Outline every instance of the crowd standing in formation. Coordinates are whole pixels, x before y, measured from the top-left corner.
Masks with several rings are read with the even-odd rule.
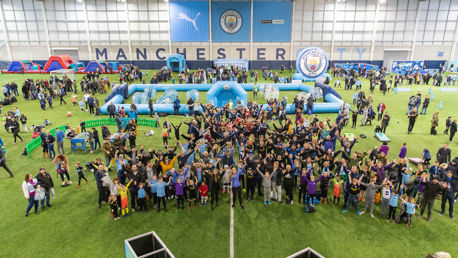
[[[102,127],[102,145],[97,128],[88,128],[91,153],[100,149],[104,152],[104,161],[100,158],[83,166],[78,162],[71,166],[63,147],[64,138],[75,136],[68,126],[66,133],[58,130],[55,137],[42,128],[39,134],[42,141],[43,157],[52,159],[64,185],[70,185],[70,171],[74,169],[78,176],[78,189],[82,180],[89,181],[83,173],[92,172],[97,186],[99,208],[105,202],[109,203],[111,215],[117,220],[121,216],[126,217],[136,211],[145,212],[152,207],[166,211],[171,199],[175,199],[179,209],[196,207],[210,203],[211,210],[219,207],[221,194],[232,194],[232,208],[236,205],[243,209],[245,202],[256,201],[256,195],[262,196],[262,201],[267,207],[274,202],[293,205],[294,201],[303,205],[305,211],[313,212],[317,203],[327,204],[331,187],[332,204],[343,206],[344,214],[353,208],[360,216],[369,210],[370,216],[374,217],[374,204],[380,204],[380,217],[399,222],[404,219],[410,227],[416,209],[420,209],[419,217],[428,209],[427,219],[431,220],[432,207],[438,195],[442,196],[441,215],[445,213],[447,201],[449,206],[448,214],[453,220],[453,206],[458,188],[458,158],[452,159],[450,150],[446,144],[438,150],[434,165],[430,165],[431,155],[426,148],[423,157],[426,164],[419,164],[417,170],[412,170],[406,157],[407,147],[404,143],[396,160],[388,160],[387,155],[390,148],[386,143],[364,152],[353,151],[353,147],[360,140],[358,136],[350,139],[343,134],[351,115],[353,128],[357,126],[357,116],[361,115],[360,126],[371,125],[373,120],[381,121],[376,130],[384,133],[391,120],[384,103],[379,103],[374,111],[372,97],[366,95],[357,76],[364,76],[371,81],[370,92],[379,84],[383,93],[390,89],[394,79],[394,87],[411,78],[416,84],[418,76],[395,76],[387,85],[384,72],[366,71],[345,71],[336,69],[331,72],[337,77],[335,86],[340,87],[340,78],[345,76],[345,88],[357,87],[353,100],[357,108],[351,112],[344,104],[335,121],[318,119],[316,115],[304,115],[313,103],[296,97],[293,101],[297,111],[294,119],[285,115],[286,100],[269,100],[269,109],[263,110],[260,105],[249,103],[246,107],[232,101],[222,108],[189,102],[191,120],[176,125],[155,115],[156,124],[161,127],[164,149],[150,148],[136,144],[137,129],[134,103],[129,111],[112,109],[109,115],[118,118],[128,115],[131,120],[125,129],[118,125],[118,133],[122,130],[128,134],[126,140],[118,136],[112,141],[107,126]],[[38,200],[42,207],[51,206],[50,198],[54,193],[54,183],[49,173],[42,167],[36,176],[27,174],[23,184],[24,196],[30,201],[26,211],[26,217],[33,206],[38,213]],[[63,102],[62,93],[77,92],[76,82],[65,78],[61,80],[51,77],[49,81],[26,80],[23,89],[24,97],[42,101],[49,96],[59,96]],[[191,73],[186,72],[179,76],[180,83],[202,83],[214,77],[220,80],[229,80],[237,78],[242,82],[247,82],[248,72],[235,68],[214,68]],[[78,103],[82,111],[89,108],[92,113],[97,112],[98,102],[92,95],[105,92],[110,85],[108,80],[99,78],[99,73],[93,73],[84,78],[81,84],[81,90],[86,93],[84,100]],[[408,133],[412,132],[418,113],[425,114],[430,100],[428,95],[422,100],[418,93],[409,100],[407,113],[409,121]],[[15,139],[19,138],[19,120],[27,130],[27,118],[17,110],[9,112],[4,121],[5,129],[12,131]],[[119,74],[120,81],[144,80],[143,73],[133,66]],[[162,70],[152,76],[155,83],[166,80],[172,75],[170,71]],[[456,131],[456,121],[448,118],[445,133],[450,132],[450,142]],[[432,122],[431,134],[437,134],[437,111]],[[278,75],[263,70],[263,75],[275,80]],[[204,112],[200,115],[192,110],[198,110],[195,105],[200,105]],[[187,126],[186,133],[182,134],[179,128],[183,125]],[[9,171],[0,151],[1,164]],[[250,73],[251,79],[257,81],[257,73]],[[168,144],[174,135],[177,144]],[[58,145],[58,156],[54,150],[54,142]],[[86,131],[83,120],[79,126]],[[428,84],[428,79],[422,76],[422,81]]]

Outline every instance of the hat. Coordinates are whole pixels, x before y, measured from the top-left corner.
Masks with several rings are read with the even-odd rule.
[[[224,168],[228,168],[228,165],[224,165]]]
[[[44,167],[40,167],[41,168],[38,170],[42,171],[40,170],[45,170],[45,168]]]

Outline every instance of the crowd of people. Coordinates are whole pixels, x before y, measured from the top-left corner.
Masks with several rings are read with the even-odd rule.
[[[344,214],[352,207],[360,216],[369,209],[370,216],[374,216],[374,203],[380,203],[380,216],[388,220],[405,221],[410,227],[416,209],[420,209],[419,216],[428,208],[427,219],[431,220],[433,204],[438,195],[442,195],[441,214],[445,214],[445,208],[447,201],[449,206],[448,216],[453,219],[453,206],[458,188],[458,158],[451,159],[450,149],[445,144],[438,152],[434,165],[420,164],[414,171],[406,158],[407,145],[402,146],[398,159],[388,160],[387,155],[390,148],[387,143],[364,152],[353,151],[353,147],[361,140],[358,136],[350,139],[342,133],[345,128],[349,110],[343,108],[335,121],[328,120],[320,121],[316,115],[304,115],[299,107],[295,118],[281,117],[281,103],[275,111],[262,110],[258,104],[250,103],[245,107],[237,103],[221,108],[200,104],[204,111],[202,115],[195,114],[185,124],[188,128],[183,135],[180,130],[182,124],[174,125],[165,118],[162,124],[164,148],[148,148],[142,145],[137,146],[135,139],[136,125],[133,118],[125,130],[130,136],[125,141],[118,136],[113,142],[103,134],[103,144],[104,162],[100,157],[83,168],[76,162],[75,169],[79,175],[79,181],[85,180],[84,171],[93,173],[97,185],[99,208],[105,202],[109,203],[111,215],[117,220],[120,216],[127,217],[135,211],[145,212],[152,207],[166,211],[173,199],[182,210],[186,201],[188,209],[209,203],[212,210],[218,207],[221,194],[232,194],[232,208],[237,204],[243,209],[244,203],[258,200],[256,194],[262,197],[261,201],[267,206],[274,202],[292,205],[295,201],[303,206],[306,211],[313,212],[318,202],[326,205],[331,196],[335,205],[342,205]],[[29,198],[27,213],[36,202],[30,201],[31,191],[43,188],[42,206],[49,203],[49,197],[52,193],[53,183],[46,171],[41,171],[34,180],[29,174],[23,186],[25,196]],[[70,179],[66,174],[70,169],[68,160],[58,155],[54,160],[65,183],[65,178]],[[177,144],[168,144],[173,135]],[[364,202],[363,211],[359,207]]]

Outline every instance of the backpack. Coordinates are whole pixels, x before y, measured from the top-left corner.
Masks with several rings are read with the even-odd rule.
[[[304,208],[304,212],[309,213],[314,213],[316,211],[314,206],[307,204]]]
[[[380,200],[381,194],[382,193],[378,192],[375,194],[374,203],[376,203],[376,204],[380,203]]]

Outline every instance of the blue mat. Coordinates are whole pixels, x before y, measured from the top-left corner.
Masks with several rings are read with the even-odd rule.
[[[440,91],[445,92],[455,92],[458,90],[455,88],[440,88]]]
[[[384,142],[388,142],[391,140],[383,133],[375,133],[375,136],[379,141]]]

